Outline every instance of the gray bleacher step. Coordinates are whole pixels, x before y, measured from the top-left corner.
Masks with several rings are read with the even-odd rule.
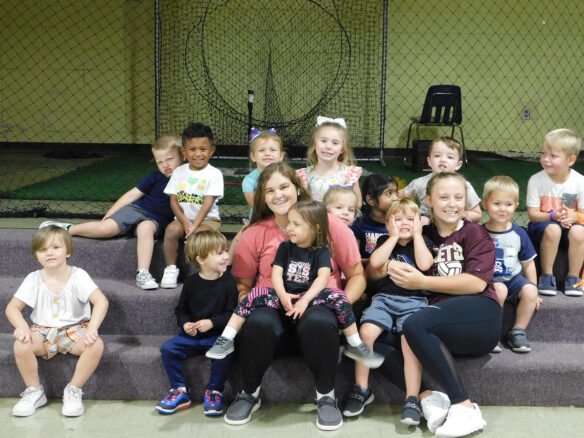
[[[84,269],[94,278],[107,278],[123,280],[135,279],[137,262],[136,247],[136,239],[120,237],[109,239],[91,239],[80,237],[73,237],[74,245],[74,251],[69,263]],[[33,236],[37,230],[31,229],[0,229],[0,240],[2,244],[2,250],[0,254],[0,276],[23,277],[33,270],[38,269],[39,265],[31,254],[31,245]],[[165,267],[162,241],[158,239],[155,243],[150,271],[159,282]],[[181,280],[189,273],[195,271],[186,262],[181,248],[177,264],[181,270]]]
[[[569,343],[534,343],[532,353],[519,355],[506,350],[499,354],[491,354],[478,358],[459,358],[457,363],[468,392],[473,401],[485,405],[552,406],[584,406],[584,394],[581,389],[584,360],[584,345]],[[86,399],[158,400],[168,392],[168,384],[158,349],[168,337],[164,336],[126,336],[104,335],[106,349],[100,365],[85,387]],[[288,357],[274,360],[262,381],[262,397],[265,402],[284,403],[311,403],[314,398],[314,384],[312,376],[303,360],[298,357]],[[49,361],[39,360],[41,379],[50,398],[59,398],[66,383],[73,372],[76,360],[69,356],[59,355]],[[11,346],[13,342],[11,334],[0,334],[0,397],[16,397],[23,389],[23,384],[15,364]],[[209,373],[209,360],[204,357],[198,357],[185,361],[185,368],[194,397],[202,397]],[[401,403],[403,395],[384,378],[382,371],[373,371],[371,378],[371,384],[378,403]],[[344,358],[337,377],[336,394],[340,398],[353,384],[353,362]],[[233,399],[235,391],[241,388],[239,365],[235,364],[224,394],[227,401]]]
[[[182,285],[174,289],[143,290],[137,287],[134,280],[128,280],[122,281],[118,280],[94,278],[95,282],[109,300],[108,312],[100,328],[100,333],[105,334],[136,335],[163,335],[172,336],[178,330],[175,314],[175,308],[178,301]],[[14,293],[22,282],[23,278],[5,277],[0,284],[0,308],[4,309]],[[13,329],[6,317],[0,317],[0,333],[11,333]],[[23,313],[28,317],[32,310],[27,306]]]
[[[133,278],[124,280],[97,278],[93,279],[107,296],[110,303],[107,315],[100,330],[102,334],[139,335],[173,335],[177,328],[174,310],[178,300],[182,286],[181,284],[175,289],[142,290],[137,287]],[[545,297],[541,308],[534,316],[527,332],[530,341],[549,342],[584,342],[584,331],[576,328],[584,326],[584,297],[568,297],[560,293],[554,297]],[[0,308],[4,308],[21,283],[24,277],[3,277],[0,283]],[[0,317],[0,332],[8,333],[12,331],[12,327],[5,317]],[[514,320],[512,313],[507,305],[505,312],[505,325],[508,329]],[[30,310],[26,308],[24,314],[29,315]]]

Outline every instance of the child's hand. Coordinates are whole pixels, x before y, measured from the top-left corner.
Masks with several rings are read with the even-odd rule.
[[[297,319],[301,318],[309,304],[308,301],[303,298],[299,298],[296,302],[291,310],[286,313],[286,315],[293,318],[293,319]]]
[[[412,232],[413,235],[421,235],[422,233],[422,224],[421,217],[419,213],[417,213],[414,218],[414,220]]]
[[[33,342],[33,336],[31,331],[30,328],[23,329],[21,328],[16,328],[14,331],[13,335],[15,339],[16,340],[25,344],[29,342],[32,344]]]
[[[185,230],[185,241],[194,233],[195,229],[195,228],[192,222],[188,221],[190,222],[184,224],[183,226]]]
[[[204,319],[198,321],[194,323],[194,328],[200,332],[204,333],[208,331],[213,328],[213,324],[211,320],[209,319]]]
[[[541,297],[538,296],[536,302],[535,310],[539,310],[539,308],[540,308],[543,301]]]
[[[195,336],[197,334],[197,330],[195,327],[195,323],[193,322],[188,322],[184,324],[183,327],[184,332],[191,336]]]
[[[386,223],[386,227],[388,231],[390,237],[395,236],[399,234],[398,228],[395,222],[395,216],[391,215],[388,219]]]
[[[290,312],[293,308],[292,301],[292,299],[295,299],[299,297],[299,295],[293,294],[284,293],[281,297],[280,294],[278,297],[286,313]]]
[[[577,219],[577,213],[571,210],[564,206],[563,205],[559,211],[558,210],[559,215],[556,219],[562,227],[566,228],[570,228]]]
[[[95,329],[88,329],[85,336],[84,345],[87,346],[94,345],[97,340],[99,336],[98,335],[98,331]]]

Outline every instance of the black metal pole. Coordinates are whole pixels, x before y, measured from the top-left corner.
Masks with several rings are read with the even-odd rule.
[[[160,137],[160,40],[159,42],[160,34],[160,25],[159,4],[159,0],[156,0],[155,3],[155,137],[158,138]]]
[[[384,0],[383,17],[383,31],[382,58],[381,100],[380,104],[381,108],[380,115],[380,133],[379,156],[380,164],[385,167],[384,156],[384,133],[386,114],[385,116],[386,108],[385,98],[386,90],[386,74],[387,52],[387,37],[388,15],[388,0]]]

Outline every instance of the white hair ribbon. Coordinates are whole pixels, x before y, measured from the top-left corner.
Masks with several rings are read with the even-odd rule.
[[[336,118],[334,119],[322,116],[318,116],[317,119],[316,126],[318,126],[326,122],[331,123],[337,124],[341,126],[346,129],[347,129],[346,121],[342,118]]]

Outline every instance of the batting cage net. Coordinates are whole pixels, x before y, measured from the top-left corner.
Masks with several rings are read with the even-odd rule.
[[[467,176],[478,189],[493,172],[507,172],[503,161],[490,169],[484,156],[536,159],[545,132],[563,126],[583,135],[581,112],[584,96],[580,86],[584,19],[584,3],[576,0],[461,1],[415,0],[408,1],[380,0],[119,0],[48,2],[29,0],[2,0],[0,8],[0,216],[100,217],[122,195],[155,169],[149,145],[162,133],[181,132],[190,120],[205,122],[213,128],[217,150],[211,164],[222,169],[226,183],[224,199],[220,203],[223,220],[239,223],[249,213],[240,187],[247,165],[249,127],[276,128],[294,165],[301,166],[317,114],[347,120],[350,142],[366,172],[386,172],[407,180],[417,176],[402,165],[410,118],[420,116],[428,87],[435,84],[455,84],[462,89],[462,124],[469,157]],[[536,162],[507,161],[523,192],[529,175],[538,169]],[[451,133],[434,127],[420,131],[424,140]],[[386,168],[378,165],[381,146],[384,150]]]

